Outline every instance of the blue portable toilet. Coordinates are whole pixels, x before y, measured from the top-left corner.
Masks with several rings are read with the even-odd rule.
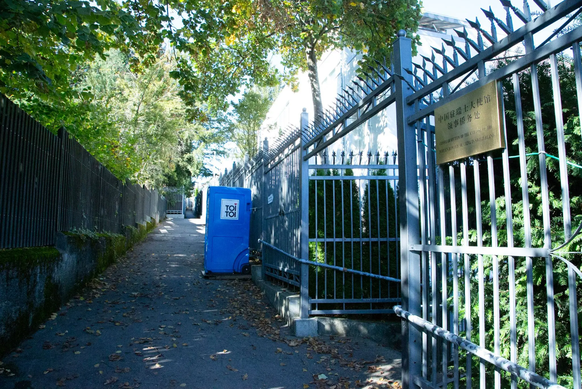
[[[216,273],[237,273],[250,274],[249,255],[249,245],[251,202],[251,190],[246,188],[239,188],[214,186],[208,188],[207,197],[205,251],[204,264],[205,274]]]

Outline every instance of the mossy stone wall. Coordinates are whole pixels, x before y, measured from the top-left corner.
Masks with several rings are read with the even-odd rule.
[[[146,224],[126,228],[125,234],[76,233],[58,234],[56,247],[50,247],[4,250],[0,250],[0,357],[8,353],[36,329],[94,277],[103,271],[120,257],[131,247],[145,238],[156,225],[155,220]]]

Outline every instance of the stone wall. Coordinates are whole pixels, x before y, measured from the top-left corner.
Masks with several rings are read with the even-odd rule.
[[[155,226],[155,221],[142,225],[135,227],[127,227],[124,235],[117,234],[81,233],[58,234],[56,247],[48,247],[6,250],[0,250],[0,357],[8,353],[45,321],[94,277],[104,270],[136,243],[144,239]]]

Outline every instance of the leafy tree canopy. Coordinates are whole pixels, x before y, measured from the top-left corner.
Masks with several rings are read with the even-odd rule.
[[[274,86],[282,79],[289,82],[298,70],[309,70],[316,114],[322,111],[316,60],[327,50],[346,47],[364,51],[363,62],[382,59],[390,50],[388,44],[400,29],[415,30],[421,13],[417,0],[366,0],[358,2],[331,0],[284,1],[218,0],[107,0],[84,1],[64,0],[7,0],[0,3],[0,90],[52,130],[64,126],[120,177],[151,183],[174,177],[174,172],[162,169],[163,161],[173,161],[166,165],[184,171],[200,171],[201,155],[184,157],[193,150],[222,142],[228,126],[229,97],[254,87]],[[248,100],[234,105],[239,130],[263,115],[265,104],[255,101]],[[271,67],[270,58],[279,53],[287,70],[279,71]]]
[[[284,65],[293,70],[308,70],[311,87],[316,121],[321,116],[322,108],[317,63],[323,53],[331,49],[346,48],[357,50],[363,53],[360,65],[377,67],[376,61],[385,62],[391,52],[390,42],[396,39],[398,30],[404,29],[411,34],[417,30],[420,17],[420,3],[416,0],[374,0],[352,1],[316,0],[299,1],[279,0],[263,0],[258,2],[259,17],[271,26],[278,39],[278,47],[283,59]]]
[[[78,89],[91,90],[93,98],[81,102],[85,110],[84,123],[70,123],[71,131],[88,150],[99,159],[119,177],[156,187],[167,185],[169,181],[183,184],[189,182],[192,175],[197,175],[201,168],[202,152],[205,144],[222,141],[219,133],[210,133],[200,125],[194,124],[186,120],[186,106],[178,95],[180,89],[178,83],[168,75],[174,64],[173,59],[167,55],[162,56],[142,73],[137,74],[131,71],[129,58],[119,51],[110,51],[106,60],[97,59],[85,73],[84,78],[79,84]]]
[[[258,90],[253,90],[247,91],[238,102],[233,104],[233,112],[231,115],[230,129],[232,134],[232,140],[236,143],[239,150],[239,157],[243,158],[246,157],[253,158],[256,154],[258,150],[258,135],[259,131],[273,100],[273,94],[266,90]]]
[[[69,98],[72,92],[71,75],[98,55],[103,56],[106,50],[115,47],[147,57],[146,52],[156,51],[163,40],[161,25],[167,19],[162,12],[162,8],[146,2],[99,0],[93,2],[68,0],[50,1],[43,0],[37,1],[7,0],[0,3],[0,77],[0,87],[7,95],[19,98],[28,92],[49,100]]]

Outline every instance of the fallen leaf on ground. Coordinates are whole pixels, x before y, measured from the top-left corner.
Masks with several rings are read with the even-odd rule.
[[[118,381],[118,377],[112,377],[105,381],[104,385],[108,385],[114,383]]]

